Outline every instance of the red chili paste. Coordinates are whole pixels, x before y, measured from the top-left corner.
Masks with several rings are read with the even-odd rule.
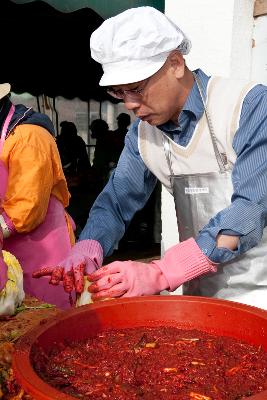
[[[267,389],[267,354],[262,348],[250,345],[232,338],[216,336],[196,330],[183,330],[171,327],[135,328],[105,331],[92,338],[79,342],[75,342],[68,344],[57,344],[47,355],[36,349],[33,355],[33,364],[38,374],[51,385],[64,392],[77,398],[98,400],[102,399],[123,400],[141,399],[151,400],[240,400]]]

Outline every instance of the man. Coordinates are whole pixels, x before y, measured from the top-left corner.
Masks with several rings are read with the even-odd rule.
[[[266,213],[267,167],[267,87],[251,83],[214,77],[210,78],[201,70],[191,71],[187,68],[183,55],[190,51],[190,42],[179,28],[160,12],[150,7],[141,7],[128,10],[105,21],[91,36],[91,56],[102,65],[104,73],[100,81],[100,86],[107,86],[109,94],[123,100],[126,108],[134,112],[137,118],[125,138],[125,146],[115,172],[93,206],[87,224],[69,257],[59,265],[64,271],[58,281],[78,263],[84,264],[84,271],[94,283],[90,286],[93,298],[148,295],[159,293],[164,289],[174,290],[184,283],[184,294],[211,296],[234,300],[267,308],[267,246]],[[146,264],[130,261],[113,263],[101,268],[102,257],[111,254],[115,243],[122,237],[135,212],[144,206],[158,179],[174,196],[181,242],[169,249],[161,260]],[[100,254],[94,260],[90,254],[92,242]],[[57,269],[53,269],[52,277],[53,283]]]
[[[0,237],[2,230],[4,239],[3,249],[14,255],[20,263],[23,270],[24,289],[26,293],[39,299],[56,305],[61,308],[66,308],[70,306],[68,294],[63,290],[63,286],[56,288],[46,283],[47,278],[37,281],[32,278],[32,272],[44,265],[50,265],[58,262],[67,255],[75,241],[70,219],[64,209],[68,204],[69,195],[58,152],[54,137],[54,126],[48,117],[22,105],[13,105],[9,97],[10,87],[8,83],[0,84],[0,207]],[[6,286],[7,273],[2,273],[0,289]]]

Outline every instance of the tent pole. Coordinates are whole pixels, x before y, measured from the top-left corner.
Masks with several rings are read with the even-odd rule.
[[[41,112],[40,106],[39,95],[36,96],[37,104],[38,112]]]
[[[88,119],[87,134],[87,144],[90,145],[90,133],[91,117],[91,103],[90,99],[88,99],[87,104]]]
[[[59,130],[58,123],[58,113],[56,107],[56,100],[54,96],[53,98],[53,108],[55,113],[56,119],[56,138],[58,135]]]
[[[102,101],[100,101],[99,108],[99,118],[102,119]]]

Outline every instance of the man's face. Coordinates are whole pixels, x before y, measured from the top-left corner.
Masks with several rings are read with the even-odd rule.
[[[177,57],[174,56],[175,60],[171,60],[169,57],[164,65],[157,73],[145,80],[130,84],[112,86],[112,91],[119,94],[123,93],[123,99],[126,108],[134,112],[136,116],[152,125],[160,125],[170,120],[177,124],[179,112],[180,112],[186,98],[185,91],[182,82],[185,70],[184,61],[181,55],[177,51],[176,53]]]

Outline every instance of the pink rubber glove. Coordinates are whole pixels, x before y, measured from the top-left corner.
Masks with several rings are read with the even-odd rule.
[[[0,291],[5,287],[7,280],[7,269],[8,269],[6,264],[5,263],[3,259],[2,251],[3,245],[3,235],[1,227],[0,230]]]
[[[115,297],[126,297],[156,294],[165,289],[174,290],[185,282],[209,272],[216,272],[216,267],[202,252],[193,238],[189,239],[176,245],[169,249],[161,260],[157,260],[147,264],[131,261],[121,262],[117,261],[101,268],[97,271],[89,275],[88,279],[94,283],[88,289],[92,294],[92,299],[97,300],[102,298]]]
[[[64,289],[67,293],[71,293],[74,288],[77,293],[81,293],[84,288],[84,275],[87,275],[93,272],[102,265],[103,259],[103,251],[101,245],[96,240],[82,240],[73,246],[67,258],[60,262],[57,266],[49,267],[45,267],[33,273],[33,278],[39,278],[43,276],[51,275],[50,284],[57,285],[63,280]]]
[[[117,261],[101,268],[94,273],[89,275],[88,279],[93,282],[88,289],[92,294],[92,300],[97,300],[101,298],[114,297],[127,297],[149,295],[158,293],[168,287],[168,282],[162,272],[156,265],[130,261],[123,262]]]

